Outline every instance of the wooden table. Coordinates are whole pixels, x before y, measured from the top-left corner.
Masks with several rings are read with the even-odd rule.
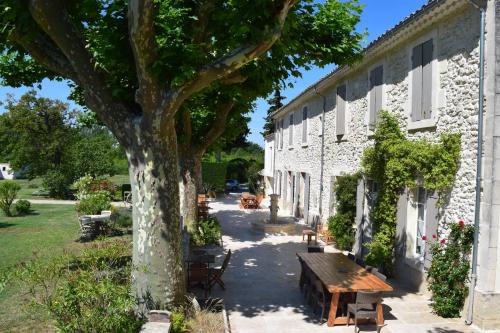
[[[349,317],[336,317],[340,294],[342,293],[363,291],[386,292],[394,290],[391,286],[374,275],[370,273],[341,253],[299,253],[297,254],[314,273],[332,295],[331,304],[327,323],[329,327],[338,324],[348,324]],[[383,325],[384,320],[383,318],[382,303],[377,304],[377,321],[378,325]]]

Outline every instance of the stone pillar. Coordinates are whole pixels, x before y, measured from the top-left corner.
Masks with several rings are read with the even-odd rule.
[[[279,208],[278,206],[279,196],[280,195],[275,194],[271,194],[269,195],[270,199],[270,223],[275,224],[277,223],[277,216]]]

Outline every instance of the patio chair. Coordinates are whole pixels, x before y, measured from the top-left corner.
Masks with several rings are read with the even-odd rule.
[[[387,279],[387,277],[383,274],[379,272],[378,271],[378,270],[374,272],[371,272],[376,276],[383,281],[386,281]]]
[[[307,266],[306,265],[302,259],[303,258],[298,257],[300,265],[301,265],[301,272],[299,280],[299,287],[302,293],[303,290],[304,292],[304,287],[306,283],[308,283],[306,275]]]
[[[354,332],[357,333],[357,322],[358,318],[369,319],[377,319],[377,305],[382,302],[382,292],[358,292],[357,294],[355,303],[348,304],[347,309],[348,314],[347,326],[349,326],[351,315],[354,317]],[[379,333],[382,327],[377,321],[377,333]]]
[[[349,259],[353,261],[355,261],[355,257],[354,254],[350,253],[349,252],[347,256],[348,258]]]
[[[378,272],[378,269],[372,266],[368,265],[366,265],[365,269],[369,272],[373,274],[376,272]]]
[[[364,267],[365,265],[364,260],[360,258],[355,258],[355,263],[359,265],[360,266]]]
[[[225,290],[225,286],[224,283],[221,278],[227,267],[229,263],[231,256],[231,250],[229,250],[225,257],[225,258],[221,267],[219,268],[210,268],[209,271],[209,284],[208,288],[210,292],[212,287],[216,284],[219,284],[222,289]]]
[[[331,301],[331,294],[327,291],[325,289],[321,281],[317,278],[315,278],[314,283],[314,287],[313,298],[315,302],[314,305],[315,307],[319,305],[321,307],[320,324],[323,324],[323,320],[325,316],[325,313]]]

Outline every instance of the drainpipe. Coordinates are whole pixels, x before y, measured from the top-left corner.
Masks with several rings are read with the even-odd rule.
[[[324,152],[325,130],[325,123],[326,101],[326,96],[323,95],[318,91],[317,86],[314,86],[314,90],[317,95],[323,98],[322,119],[321,145],[320,168],[320,185],[319,206],[319,210],[320,220],[322,217],[322,206],[324,186],[323,187],[324,167]]]
[[[478,133],[477,156],[475,205],[474,226],[474,238],[472,256],[472,263],[470,279],[468,308],[465,323],[468,325],[472,324],[473,318],[474,293],[477,281],[478,242],[480,217],[481,191],[482,167],[483,123],[484,77],[484,55],[485,33],[485,23],[486,9],[477,5],[474,1],[470,0],[471,4],[480,11],[480,45],[479,56],[480,60],[479,71],[479,96],[478,119]]]

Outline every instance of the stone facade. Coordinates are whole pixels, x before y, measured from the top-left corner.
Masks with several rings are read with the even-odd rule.
[[[12,169],[11,168],[9,163],[0,163],[0,180],[5,179],[14,179],[15,177],[15,175]]]
[[[373,144],[369,123],[370,97],[370,71],[383,65],[382,108],[395,115],[409,139],[425,139],[436,143],[442,133],[461,133],[461,151],[459,171],[446,203],[439,211],[435,209],[435,195],[426,192],[425,200],[421,203],[413,189],[406,190],[398,205],[398,238],[402,243],[398,251],[397,274],[421,290],[425,290],[425,267],[429,261],[424,251],[417,248],[419,205],[425,206],[425,226],[433,223],[442,231],[445,224],[463,220],[469,223],[474,223],[478,114],[480,16],[478,10],[465,0],[443,0],[427,6],[423,12],[409,18],[368,47],[362,62],[350,68],[340,68],[303,92],[274,115],[277,130],[274,139],[274,181],[267,191],[280,194],[280,207],[294,216],[307,217],[309,212],[319,213],[324,221],[335,212],[335,194],[332,189],[337,177],[360,170],[360,163],[364,148]],[[495,154],[494,148],[500,147],[495,136],[496,117],[488,126],[488,114],[500,114],[500,101],[492,92],[500,93],[500,89],[496,89],[491,74],[495,72],[495,49],[500,49],[495,39],[495,28],[500,30],[496,22],[495,1],[489,0],[487,4],[488,17],[487,26],[486,85],[485,104],[486,118],[484,175],[485,189],[492,193],[483,193],[484,199],[499,202],[500,184],[489,184],[500,167],[494,168]],[[482,228],[494,232],[494,236],[483,235],[480,239],[478,288],[486,292],[476,297],[475,308],[488,309],[488,302],[498,303],[497,295],[500,291],[500,254],[498,254],[499,207],[483,203]],[[432,117],[418,121],[412,121],[412,77],[415,72],[412,68],[412,49],[432,39],[433,49],[429,80],[432,84],[432,92],[429,98]],[[373,185],[365,177],[358,189],[358,208],[357,237],[363,239],[354,250],[360,255],[364,254],[362,243],[370,238],[369,203]],[[337,88],[346,84],[345,134],[339,137],[337,119],[339,112]],[[496,322],[482,311],[475,316],[485,329],[500,328]]]

